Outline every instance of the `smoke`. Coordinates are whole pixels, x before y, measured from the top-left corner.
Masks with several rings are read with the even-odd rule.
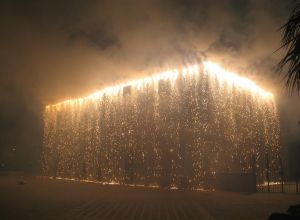
[[[286,1],[276,0],[272,1],[264,0],[226,0],[217,2],[206,0],[123,0],[112,1],[108,0],[96,1],[89,0],[61,1],[13,1],[0,1],[0,18],[0,88],[7,88],[1,90],[1,106],[5,105],[11,120],[16,122],[16,127],[22,127],[23,122],[15,117],[24,107],[29,115],[37,120],[41,118],[41,110],[44,105],[88,94],[109,85],[145,75],[158,70],[177,67],[183,64],[196,62],[200,57],[204,56],[244,75],[257,81],[259,85],[278,94],[280,100],[283,92],[279,78],[273,75],[273,68],[284,52],[273,53],[280,45],[281,33],[276,30],[285,22],[292,6],[292,0]],[[0,110],[1,119],[7,118],[3,110]],[[12,138],[6,142],[1,144],[6,149]],[[1,129],[5,131],[6,127],[1,122]],[[38,131],[40,126],[31,125]],[[293,120],[298,120],[293,113]],[[16,132],[16,137],[21,132]],[[30,117],[25,114],[24,118]]]
[[[15,1],[3,3],[2,7],[1,55],[4,67],[4,74],[9,74],[13,84],[17,83],[21,86],[30,86],[43,102],[50,102],[67,97],[76,97],[117,81],[121,81],[139,74],[145,74],[158,68],[162,69],[196,61],[198,56],[203,54],[234,69],[250,72],[259,71],[257,67],[267,65],[271,67],[279,57],[271,53],[279,47],[280,33],[276,31],[285,21],[290,3],[279,1],[251,1],[229,0],[213,3],[207,0],[197,1],[168,0],[160,1],[139,1],[135,0],[123,1],[105,1],[60,1],[59,3],[51,1],[30,1],[26,3]]]

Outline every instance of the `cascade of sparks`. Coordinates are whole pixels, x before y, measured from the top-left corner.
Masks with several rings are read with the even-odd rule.
[[[223,69],[218,65],[211,62],[204,62],[199,64],[155,74],[149,77],[106,88],[83,98],[66,100],[56,104],[46,106],[44,114],[44,136],[43,163],[44,171],[47,175],[63,178],[110,183],[161,186],[166,186],[170,188],[198,188],[212,187],[211,180],[219,174],[228,173],[247,173],[254,169],[254,163],[258,183],[265,182],[266,157],[269,162],[269,177],[273,181],[278,181],[280,167],[279,125],[276,109],[272,93],[267,92],[248,79]]]

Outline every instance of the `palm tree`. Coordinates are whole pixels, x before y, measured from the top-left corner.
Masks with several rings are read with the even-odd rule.
[[[278,72],[283,72],[283,68],[287,68],[287,72],[285,74],[284,78],[286,81],[286,85],[288,89],[292,94],[293,92],[300,93],[300,2],[296,3],[296,4],[294,9],[286,24],[285,24],[279,29],[283,31],[283,36],[281,41],[282,45],[279,49],[285,48],[287,50],[286,54],[278,64],[277,69]]]

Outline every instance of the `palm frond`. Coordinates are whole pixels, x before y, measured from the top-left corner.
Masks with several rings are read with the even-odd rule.
[[[300,92],[300,3],[297,3],[291,15],[286,24],[285,24],[279,29],[283,32],[283,36],[281,41],[282,45],[279,49],[283,48],[287,50],[286,54],[278,64],[277,67],[277,72],[282,72],[285,67],[287,68],[287,72],[285,73],[284,80],[285,78],[287,88],[289,89],[291,93],[297,91],[295,92]]]

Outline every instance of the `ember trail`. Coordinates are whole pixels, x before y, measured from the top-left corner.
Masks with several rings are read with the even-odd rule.
[[[272,94],[263,90],[253,82],[223,69],[219,66],[210,62],[205,62],[201,64],[168,71],[113,87],[109,87],[83,98],[68,100],[52,105],[46,106],[44,113],[44,133],[43,166],[46,175],[63,178],[123,184],[135,184],[153,186],[193,188],[206,188],[212,187],[211,181],[217,174],[232,173],[251,173],[255,165],[257,184],[265,182],[265,159],[267,154],[269,163],[270,181],[279,181],[279,157],[280,153],[279,138],[279,126],[275,103]]]

